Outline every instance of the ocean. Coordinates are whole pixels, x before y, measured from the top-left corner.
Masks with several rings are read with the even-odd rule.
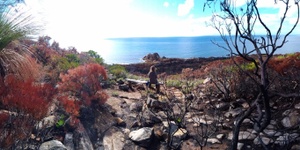
[[[158,53],[161,57],[174,58],[187,58],[210,57],[221,57],[226,56],[230,53],[223,49],[212,43],[213,41],[221,45],[225,45],[224,41],[218,36],[201,36],[197,37],[153,37],[131,38],[114,38],[106,39],[101,41],[99,50],[97,51],[100,56],[104,59],[105,63],[110,64],[125,64],[138,63],[143,62],[142,58],[150,53]],[[300,50],[300,43],[299,41],[300,35],[290,35],[286,44],[282,48],[277,51],[277,54],[281,54],[299,52]]]

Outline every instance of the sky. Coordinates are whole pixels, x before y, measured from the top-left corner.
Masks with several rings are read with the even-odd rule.
[[[44,30],[39,34],[42,36],[49,36],[60,44],[60,47],[66,48],[70,46],[74,46],[80,51],[96,50],[101,39],[117,37],[158,37],[181,36],[191,36],[214,35],[218,35],[217,31],[206,23],[210,21],[212,14],[212,10],[207,7],[203,10],[205,0],[25,0],[25,6],[36,20],[42,25]],[[279,5],[273,5],[275,0],[258,0],[258,6],[266,23],[271,26],[277,26],[280,17],[280,13],[284,9]],[[295,9],[291,8],[288,16],[287,27],[289,22],[295,21]],[[245,5],[245,0],[238,0],[235,4],[237,7]],[[300,33],[299,27],[294,33]],[[259,33],[259,26],[257,30]]]

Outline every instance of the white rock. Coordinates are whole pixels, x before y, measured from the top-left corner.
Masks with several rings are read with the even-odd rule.
[[[299,110],[300,108],[300,103],[299,103],[295,105],[294,108]]]
[[[225,136],[225,134],[219,134],[215,137],[217,137],[218,140],[219,138],[219,140],[224,138]]]
[[[216,138],[208,138],[207,141],[208,143],[217,144],[221,144],[220,140],[219,140]]]
[[[132,140],[137,142],[145,140],[150,139],[151,135],[152,137],[153,132],[153,128],[147,127],[146,127],[130,132],[129,134],[129,138]]]

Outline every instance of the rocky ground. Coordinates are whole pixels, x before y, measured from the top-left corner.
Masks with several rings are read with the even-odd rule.
[[[238,99],[235,101],[225,101],[217,96],[209,95],[204,93],[205,86],[209,86],[209,82],[200,86],[200,93],[194,97],[189,97],[189,95],[185,95],[179,90],[175,89],[163,90],[163,94],[159,95],[153,94],[154,91],[139,90],[133,91],[124,91],[117,89],[108,89],[107,93],[111,96],[103,108],[93,114],[96,119],[92,121],[82,122],[82,125],[74,131],[67,132],[64,136],[62,141],[56,140],[48,141],[42,144],[40,149],[49,149],[49,147],[53,147],[65,149],[77,149],[118,150],[130,150],[134,149],[139,150],[165,150],[169,148],[187,150],[200,150],[202,145],[203,150],[228,149],[232,138],[232,129],[234,122],[234,118],[242,111],[249,107],[248,103],[243,99]],[[300,104],[299,102],[285,111],[280,115],[272,120],[270,124],[263,134],[258,135],[252,128],[254,123],[247,118],[243,123],[239,137],[240,141],[239,145],[239,149],[263,149],[261,142],[265,143],[267,146],[276,145],[282,149],[291,149],[295,150],[300,148],[299,121]],[[190,101],[189,111],[182,110],[185,101]],[[133,89],[143,89],[143,85],[136,85]],[[283,107],[274,103],[273,108]],[[171,103],[167,97],[173,96]],[[180,118],[182,114],[181,120],[176,120],[176,117]],[[171,132],[172,137],[168,139]],[[167,113],[169,108],[171,112]],[[278,130],[279,128],[286,130]]]
[[[40,147],[41,150],[56,149],[84,149],[89,150],[93,149],[102,150],[164,150],[171,149],[194,150],[204,150],[229,149],[234,124],[234,120],[241,112],[246,110],[249,106],[248,102],[244,99],[226,100],[218,95],[207,92],[208,87],[212,85],[208,77],[189,94],[184,94],[182,89],[170,88],[162,88],[162,93],[158,94],[142,85],[133,85],[132,89],[129,88],[127,83],[106,89],[109,96],[108,102],[97,110],[86,110],[78,127],[73,130],[64,131],[65,134],[59,135],[51,138],[43,143]],[[291,149],[295,150],[300,149],[300,130],[299,126],[300,120],[300,101],[282,101],[278,100],[271,103],[273,115],[270,125],[265,129],[263,133],[258,134],[253,129],[253,120],[247,119],[243,122],[239,137],[240,141],[238,145],[238,149],[262,149],[266,148],[273,149]],[[148,72],[149,66],[153,64],[157,65],[161,72],[174,73],[180,73],[182,69],[198,65],[197,67],[201,68],[207,63],[214,60],[216,58],[204,59],[199,58],[185,60],[181,59],[168,59],[167,63],[163,63],[164,59],[159,57],[159,61],[152,61],[148,63],[125,65],[127,69],[136,74],[144,74]],[[55,126],[55,121],[58,117],[53,115],[45,118],[45,122],[40,126]],[[37,140],[37,136],[31,139]]]

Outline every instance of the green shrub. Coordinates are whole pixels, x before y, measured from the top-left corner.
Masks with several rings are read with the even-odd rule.
[[[108,67],[109,73],[110,73],[118,79],[119,78],[126,78],[126,74],[127,72],[124,66],[119,65],[115,64],[113,65],[112,65]]]

